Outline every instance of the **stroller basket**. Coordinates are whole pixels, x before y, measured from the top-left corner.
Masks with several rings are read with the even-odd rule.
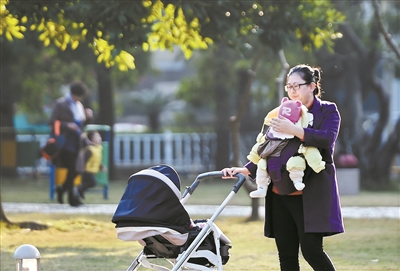
[[[223,270],[222,266],[226,264],[230,257],[229,251],[232,242],[223,233],[214,222],[232,197],[236,194],[245,180],[241,174],[237,175],[239,181],[222,204],[210,219],[192,221],[184,207],[185,203],[197,187],[202,179],[210,177],[222,177],[222,172],[211,172],[200,174],[191,186],[187,188],[182,197],[180,191],[180,178],[174,169],[167,165],[159,165],[154,167],[140,171],[130,176],[128,184],[112,219],[116,226],[118,238],[125,241],[138,241],[144,248],[129,267],[127,271],[137,270],[141,266],[155,270]],[[172,269],[148,261],[157,258],[163,258],[172,264]]]
[[[195,239],[201,230],[201,226],[197,226],[190,229],[189,232],[188,238],[185,244],[181,246],[178,246],[173,244],[161,235],[157,235],[149,237],[143,239],[144,244],[144,252],[148,257],[161,258],[176,258],[186,250],[189,246]],[[231,247],[229,239],[225,238],[220,239],[219,248],[223,266],[228,262],[230,256],[229,251]],[[218,248],[215,246],[213,233],[210,233],[203,241],[197,249],[198,250],[208,250],[217,255],[216,249]],[[188,260],[189,263],[193,263],[206,266],[215,266],[205,257],[201,257],[197,258],[192,258]],[[195,220],[194,223],[197,224],[202,223],[206,223],[208,220]]]

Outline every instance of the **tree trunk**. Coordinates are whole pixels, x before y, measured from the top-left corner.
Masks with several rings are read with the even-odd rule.
[[[214,91],[214,100],[216,105],[215,109],[216,119],[215,125],[215,129],[217,136],[217,147],[215,161],[215,167],[220,170],[230,164],[229,160],[229,125],[226,124],[230,122],[229,121],[230,113],[232,109],[231,99],[229,99],[231,92],[226,86],[226,78],[229,78],[229,68],[232,63],[230,62],[228,57],[223,57],[227,55],[226,49],[223,45],[219,45],[217,49],[217,53],[216,53],[219,57],[215,59],[218,69],[215,75],[216,83]]]
[[[14,120],[13,122],[15,101],[16,100],[17,86],[12,83],[15,82],[12,72],[11,65],[14,56],[13,51],[9,48],[11,48],[10,42],[4,41],[0,43],[1,47],[0,52],[0,67],[1,65],[0,74],[0,156],[0,170],[1,178],[6,177],[15,177],[17,174],[15,166],[3,166],[3,158],[6,159],[3,155],[10,150],[2,148],[13,148],[17,145],[11,146],[16,143],[15,141]],[[7,164],[13,163],[13,161],[7,161]]]
[[[114,135],[113,126],[115,122],[114,98],[111,80],[111,71],[102,64],[97,64],[96,69],[98,86],[99,114],[97,119],[97,123],[110,126],[109,159],[109,167],[108,169],[110,178],[112,179],[116,176],[114,158],[113,160],[114,146]]]
[[[359,163],[361,185],[366,188],[383,188],[389,185],[391,165],[398,151],[398,145],[400,141],[399,132],[394,129],[385,139],[383,135],[387,130],[389,119],[389,96],[384,85],[378,75],[381,67],[382,57],[376,44],[368,51],[350,25],[341,25],[339,30],[343,33],[343,38],[335,43],[335,55],[318,53],[318,57],[325,75],[323,78],[324,98],[336,102],[342,117],[342,122],[336,150],[339,153],[354,153],[358,159]],[[363,98],[368,91],[372,92],[378,105],[378,117],[376,121],[370,119],[371,124],[367,129],[362,125],[366,120],[363,108]],[[378,35],[378,29],[371,27],[371,35]]]
[[[385,146],[390,142],[383,140],[383,135],[389,121],[389,113],[390,103],[389,96],[382,84],[376,73],[376,67],[382,58],[374,49],[366,60],[365,58],[364,69],[360,73],[360,77],[363,76],[365,86],[370,86],[376,95],[379,106],[379,117],[372,133],[367,136],[368,140],[363,142],[359,148],[361,152],[361,166],[360,177],[366,185],[375,184],[379,187],[383,185],[388,185],[390,181],[390,167],[397,152],[396,149],[389,149]],[[382,152],[385,148],[386,152]],[[364,158],[368,156],[368,160]]]
[[[237,111],[235,116],[231,118],[232,139],[233,157],[233,166],[243,166],[240,161],[240,125],[243,117],[245,113],[249,102],[250,96],[251,86],[256,73],[255,72],[262,54],[263,56],[264,49],[262,48],[255,57],[252,64],[251,69],[247,73],[247,78],[245,81],[243,94],[240,98],[240,103]],[[251,201],[252,211],[251,215],[247,220],[258,220],[259,218],[258,210],[259,204],[259,199],[252,198]],[[244,184],[245,188],[248,193],[255,189],[255,185],[248,179]]]
[[[4,211],[2,206],[1,191],[0,192],[0,221],[6,223],[7,225],[11,224],[11,223],[6,216],[5,212]]]
[[[27,221],[28,222],[11,222],[7,217],[2,206],[1,191],[0,192],[0,221],[5,223],[6,225],[11,226],[17,226],[21,228],[28,228],[32,230],[43,230],[48,229],[48,226],[40,223]]]

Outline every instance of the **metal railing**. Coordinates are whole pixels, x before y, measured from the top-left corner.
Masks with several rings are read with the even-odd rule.
[[[134,165],[142,167],[165,163],[170,165],[179,171],[190,172],[198,172],[210,170],[214,164],[214,152],[216,145],[216,135],[213,133],[175,133],[167,132],[162,134],[117,134],[114,138],[114,150],[113,157],[115,165],[121,167]]]
[[[179,171],[196,173],[200,172],[213,170],[216,145],[216,135],[213,133],[175,133],[167,132],[162,134],[115,134],[114,139],[114,151],[110,156],[114,161],[115,167],[127,167],[131,166],[140,167],[145,167],[164,163],[170,165]],[[38,141],[41,147],[45,144],[49,136],[47,135],[16,135],[17,142]],[[42,158],[37,161],[35,169],[41,173],[50,173],[49,162]],[[18,172],[24,172],[31,171],[33,168],[21,167],[17,166]]]

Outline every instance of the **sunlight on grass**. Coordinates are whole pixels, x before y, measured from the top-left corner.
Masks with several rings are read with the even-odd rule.
[[[10,214],[8,218],[12,221],[30,220],[35,218],[48,225],[53,225],[46,231],[31,231],[14,227],[8,228],[1,223],[1,271],[15,271],[15,263],[12,255],[16,248],[25,243],[33,244],[38,248],[41,254],[42,270],[77,271],[90,271],[109,270],[122,271],[126,269],[141,250],[142,246],[136,242],[125,242],[117,239],[115,227],[109,216],[73,215],[19,214]],[[324,247],[339,270],[399,270],[400,265],[399,258],[400,245],[399,220],[387,219],[345,219],[346,233],[326,238]],[[232,242],[231,256],[228,262],[224,267],[224,271],[238,271],[251,270],[255,271],[274,270],[280,270],[274,240],[263,237],[263,221],[246,222],[244,218],[237,218],[219,217],[216,223]],[[312,270],[304,260],[300,258],[302,270],[310,271]]]

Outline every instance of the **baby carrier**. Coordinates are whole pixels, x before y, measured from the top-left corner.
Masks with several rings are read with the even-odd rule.
[[[183,205],[198,186],[202,179],[212,177],[222,177],[222,172],[218,171],[205,173],[198,175],[195,181],[187,188],[182,197],[180,191],[180,180],[176,171],[168,165],[159,165],[138,172],[130,176],[128,184],[112,219],[116,226],[118,238],[125,241],[138,241],[144,248],[129,267],[127,271],[137,270],[141,266],[155,270],[206,270],[223,270],[223,266],[228,262],[230,255],[231,241],[223,233],[214,222],[233,196],[237,193],[245,180],[244,175],[238,174],[238,181],[231,192],[210,219],[192,221]],[[165,259],[171,266],[167,267],[149,260],[158,258]]]

